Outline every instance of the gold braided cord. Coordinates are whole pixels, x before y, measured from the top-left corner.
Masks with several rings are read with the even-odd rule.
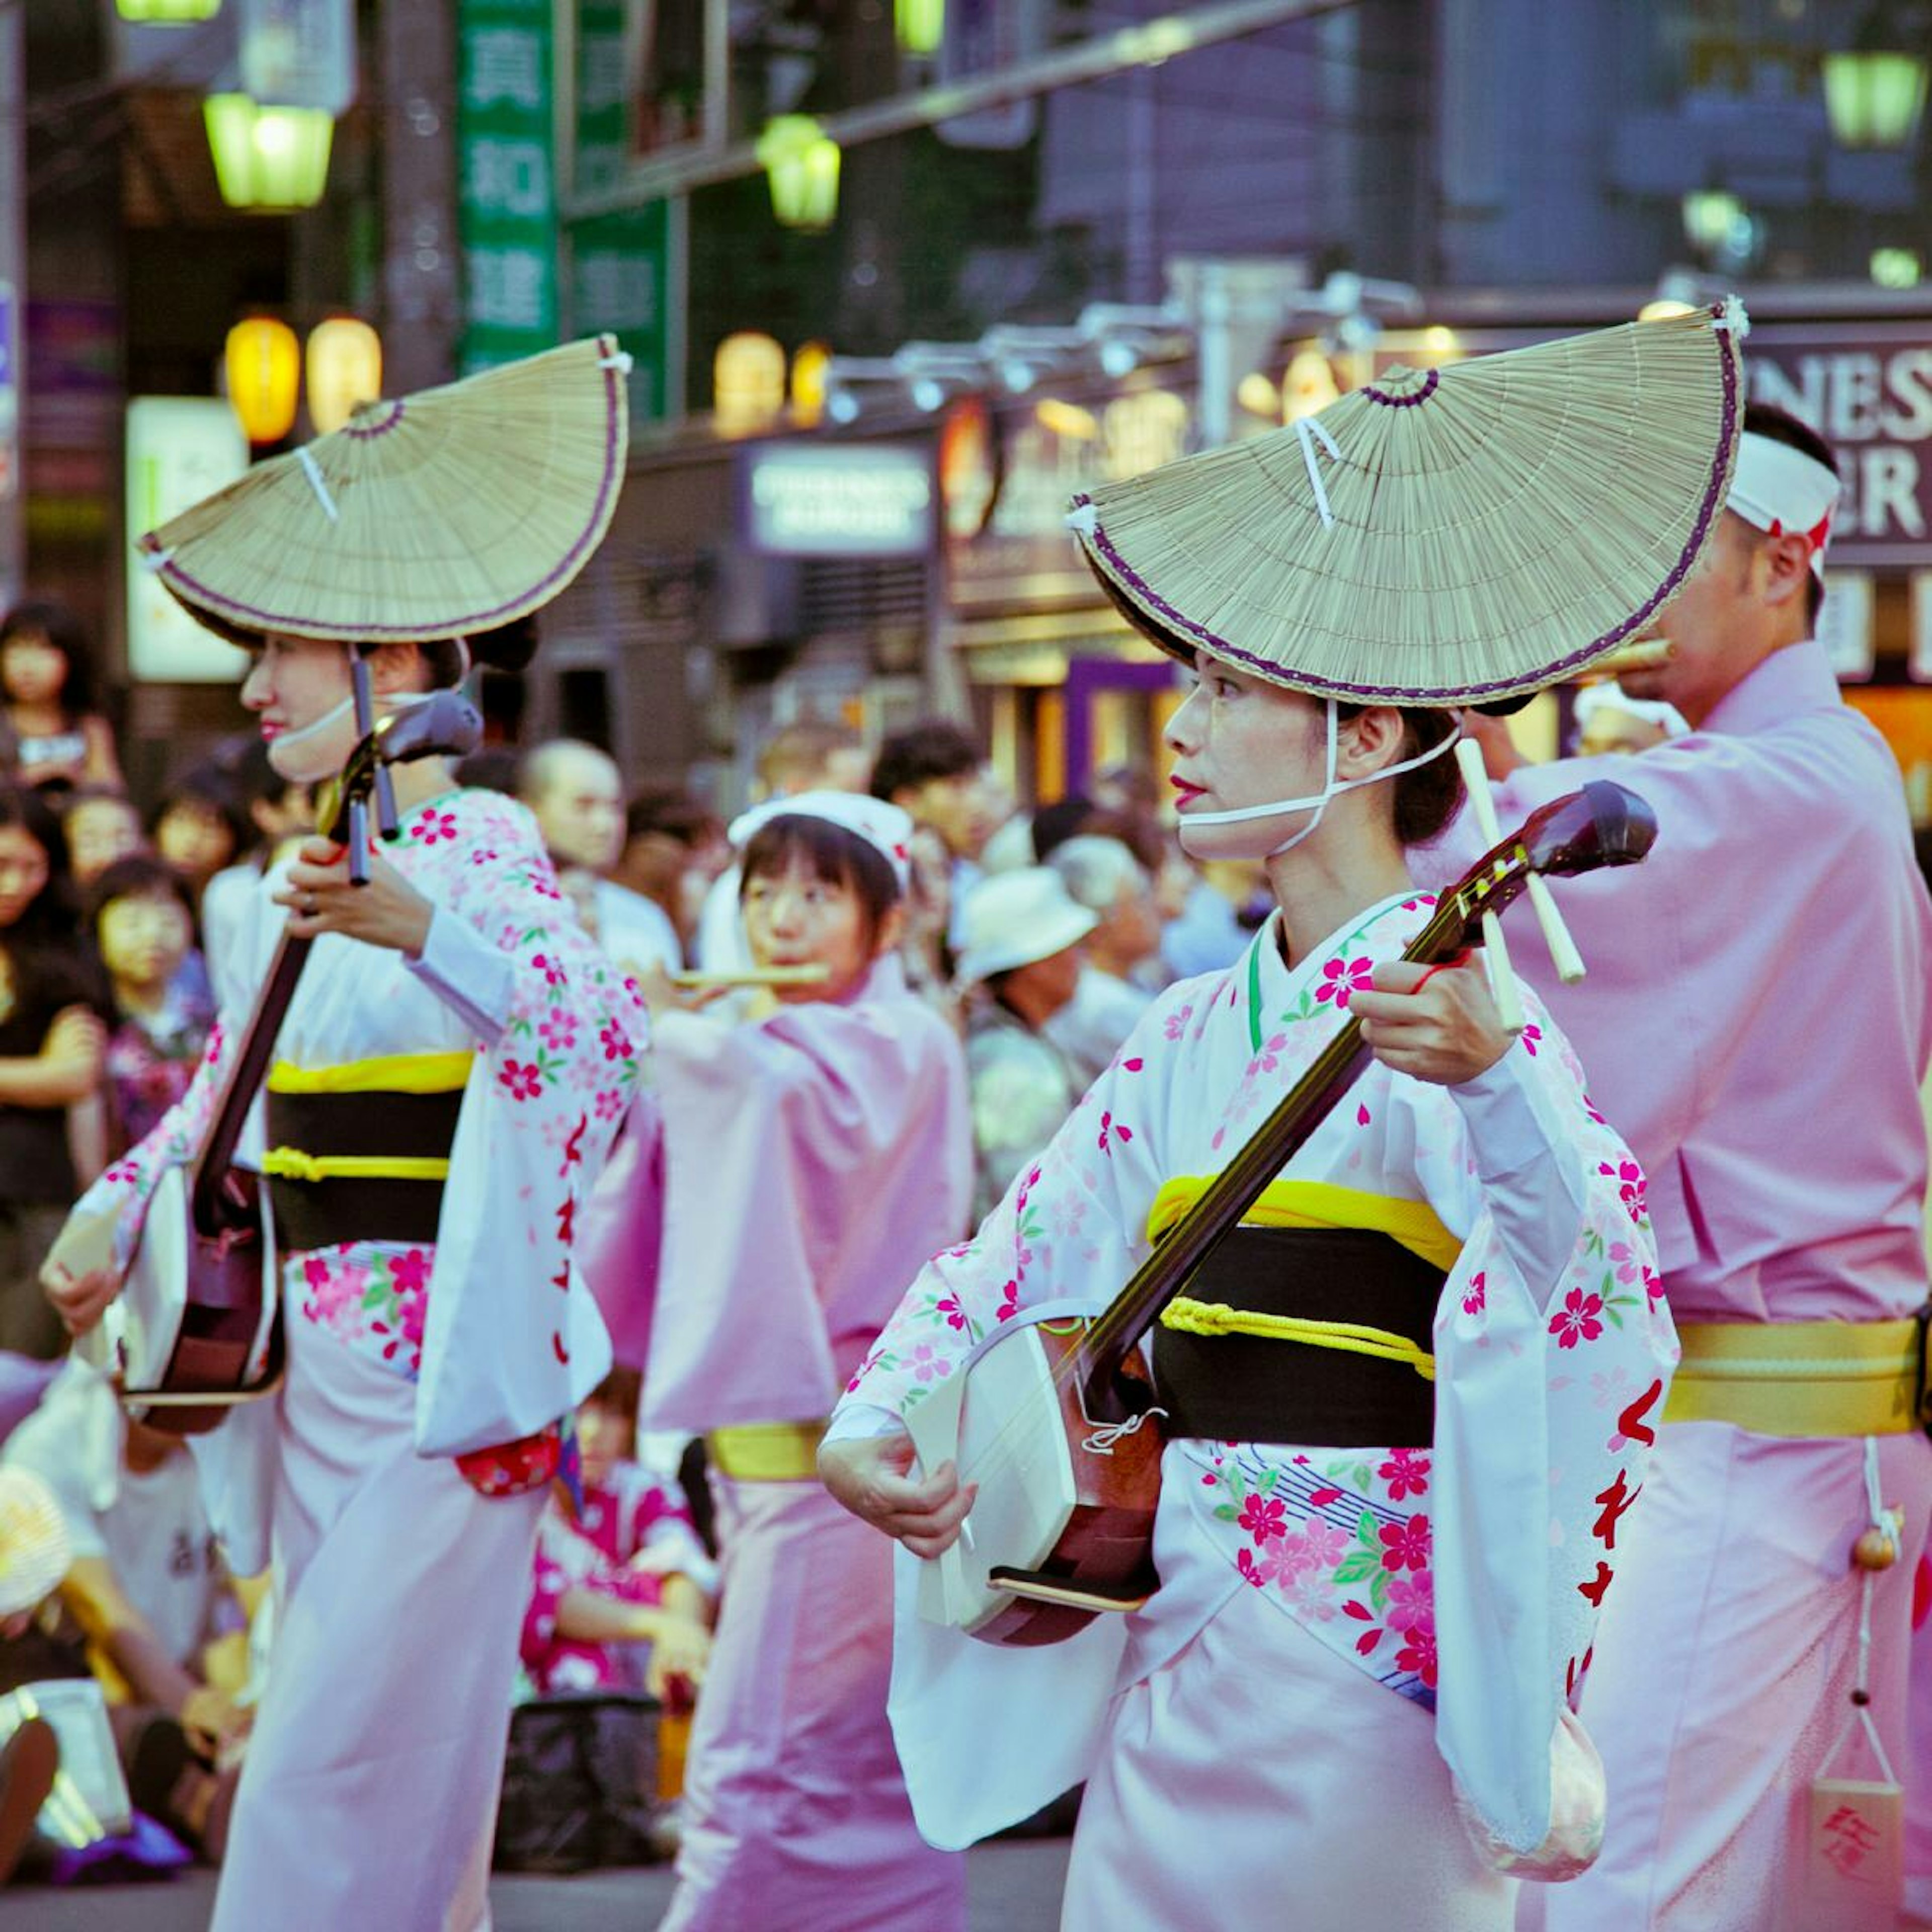
[[[1407,1365],[1427,1382],[1435,1380],[1435,1357],[1408,1338],[1393,1332],[1363,1324],[1327,1322],[1235,1310],[1226,1303],[1206,1303],[1183,1295],[1170,1302],[1160,1314],[1160,1324],[1169,1329],[1210,1338],[1234,1335],[1294,1342],[1351,1352]]]

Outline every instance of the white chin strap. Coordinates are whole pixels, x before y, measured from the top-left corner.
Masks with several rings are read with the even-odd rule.
[[[1320,825],[1328,802],[1341,794],[1382,782],[1430,762],[1453,749],[1460,733],[1453,730],[1425,752],[1355,780],[1336,782],[1337,752],[1337,702],[1331,698],[1326,701],[1326,744],[1324,784],[1320,794],[1223,811],[1184,813],[1180,818],[1180,828],[1243,823],[1306,810],[1313,814],[1306,824],[1265,855],[1270,858],[1289,850],[1312,835]]]

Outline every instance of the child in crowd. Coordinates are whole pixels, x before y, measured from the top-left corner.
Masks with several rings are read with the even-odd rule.
[[[675,1484],[634,1459],[639,1378],[634,1369],[615,1368],[576,1412],[584,1501],[574,1521],[561,1500],[554,1500],[541,1523],[536,1556],[536,1583],[520,1643],[524,1666],[538,1694],[598,1689],[644,1689],[673,1706],[687,1705],[703,1678],[710,1649],[709,1624],[716,1574]]]
[[[70,902],[65,842],[50,806],[35,790],[0,780],[0,1348],[48,1360],[65,1351],[65,1330],[38,1286],[38,1272],[77,1192],[68,1138],[68,1112],[94,1097],[104,1062],[106,994],[97,966],[83,946]]]
[[[83,783],[118,789],[123,784],[110,725],[96,709],[88,646],[85,634],[73,614],[55,602],[33,602],[16,605],[0,622],[0,721],[4,726],[5,762],[12,776],[36,788],[64,788]]]
[[[215,1016],[204,974],[183,971],[190,952],[194,926],[188,888],[179,874],[156,856],[138,854],[119,860],[100,874],[88,896],[88,922],[109,980],[116,1024],[106,1046],[110,1109],[108,1152],[112,1155],[142,1140],[184,1094],[196,1070]]]
[[[140,817],[132,802],[117,790],[90,784],[77,787],[68,795],[62,810],[62,824],[68,848],[72,877],[76,887],[84,892],[112,863],[146,848],[147,841]]]
[[[217,874],[234,862],[253,842],[253,832],[235,782],[214,766],[202,766],[190,770],[170,786],[151,824],[152,839],[156,854],[184,878],[197,908],[208,884]]]

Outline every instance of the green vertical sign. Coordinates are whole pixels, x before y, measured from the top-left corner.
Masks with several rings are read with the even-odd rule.
[[[560,340],[556,212],[553,166],[552,45],[550,0],[458,0],[459,226],[464,255],[464,323],[458,360],[464,374],[548,349]]]
[[[566,297],[568,326],[574,336],[608,331],[615,334],[633,358],[630,399],[633,421],[658,420],[679,412],[682,405],[681,276],[683,204],[658,200],[574,222],[569,228]],[[634,104],[625,93],[624,8],[621,0],[578,0],[574,184],[579,192],[597,192],[620,181],[632,151]]]

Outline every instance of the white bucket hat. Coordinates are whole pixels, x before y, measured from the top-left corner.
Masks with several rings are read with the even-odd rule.
[[[958,978],[962,983],[974,982],[1049,958],[1089,934],[1098,922],[1094,914],[1073,901],[1056,872],[1037,865],[1000,873],[976,884],[965,896],[962,912],[964,943],[958,963]]]

